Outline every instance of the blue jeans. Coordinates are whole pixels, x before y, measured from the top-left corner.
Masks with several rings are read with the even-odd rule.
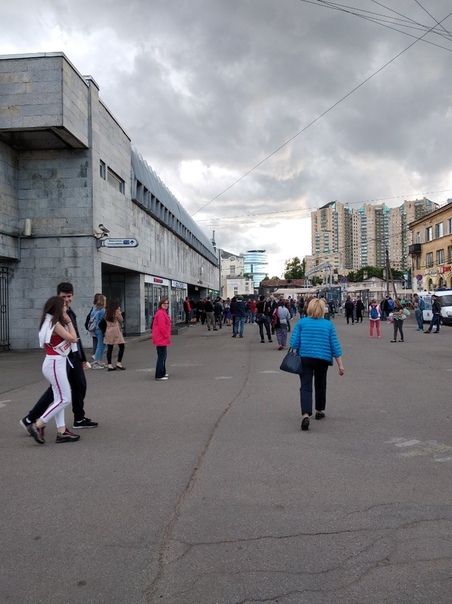
[[[302,414],[307,414],[312,415],[312,401],[313,379],[314,377],[315,397],[315,409],[318,411],[324,411],[326,406],[326,396],[327,372],[329,364],[326,360],[307,357],[302,357],[302,373],[300,376],[301,387],[300,385],[300,401]]]
[[[237,335],[238,332],[241,338],[242,337],[243,337],[245,318],[246,317],[242,317],[236,316],[234,322],[233,331],[233,335]],[[239,325],[240,327],[240,332],[239,329]]]
[[[157,354],[157,361],[155,371],[155,378],[161,378],[165,376],[166,372],[167,347],[167,346],[156,346]]]
[[[98,363],[99,362],[101,361],[104,355],[105,350],[104,339],[104,335],[101,329],[97,327],[95,331],[95,335],[97,339],[97,346],[95,351],[95,355],[94,362]]]
[[[423,312],[418,308],[416,308],[415,311],[415,317],[418,325],[418,329],[423,330]]]

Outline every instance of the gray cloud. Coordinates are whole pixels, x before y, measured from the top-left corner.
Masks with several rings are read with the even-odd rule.
[[[138,0],[65,3],[53,0],[5,9],[0,46],[3,54],[63,50],[81,72],[92,74],[100,86],[101,97],[127,131],[141,154],[191,213],[195,212],[285,143],[413,42],[412,38],[350,14],[325,8],[325,4],[288,0],[277,2],[266,0]],[[288,241],[283,234],[308,212],[333,199],[345,202],[396,197],[393,204],[403,202],[400,196],[452,189],[449,155],[452,110],[449,78],[452,47],[451,37],[429,34],[425,40],[444,46],[440,48],[420,41],[194,217],[209,231],[215,223],[218,243],[230,251],[242,251],[250,245],[265,248],[276,256],[310,253],[309,235],[305,221],[299,241]],[[414,0],[398,0],[397,11],[430,27],[435,23]],[[452,9],[449,0],[433,0],[427,4],[429,12],[441,21]],[[371,0],[355,0],[358,9],[397,16]],[[438,194],[437,202],[452,197],[452,193]],[[297,210],[298,214],[274,215],[280,211]],[[62,44],[59,48],[47,48],[49,41]],[[442,24],[452,31],[452,17]],[[413,35],[422,36],[422,31],[406,29]],[[232,216],[243,216],[233,221],[224,220]]]

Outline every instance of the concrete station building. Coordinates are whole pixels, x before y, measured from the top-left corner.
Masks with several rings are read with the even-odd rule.
[[[177,322],[183,314],[182,302],[186,295],[195,299],[218,292],[219,274],[217,252],[208,238],[134,148],[127,134],[99,97],[99,88],[92,76],[82,76],[63,53],[53,53],[0,57],[0,350],[36,348],[38,323],[45,300],[55,293],[57,282],[72,281],[75,291],[74,307],[81,328],[96,292],[103,292],[108,298],[117,297],[125,314],[125,335],[141,334],[150,329],[150,323],[160,297],[169,296],[172,321]],[[91,341],[82,328],[84,340]]]

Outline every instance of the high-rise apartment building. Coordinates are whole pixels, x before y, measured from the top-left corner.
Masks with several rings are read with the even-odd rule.
[[[390,208],[383,204],[364,204],[360,209],[353,209],[349,205],[334,201],[328,203],[311,214],[312,256],[307,263],[308,267],[328,260],[334,268],[345,273],[366,266],[385,267],[387,250],[392,268],[399,270],[407,270],[409,266],[408,251],[409,244],[408,227],[409,223],[436,209],[438,205],[428,199],[424,198],[405,202],[398,207]]]

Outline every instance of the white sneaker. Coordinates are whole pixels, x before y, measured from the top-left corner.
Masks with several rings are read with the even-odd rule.
[[[165,376],[160,378],[155,378],[156,381],[161,381],[168,380],[168,378],[169,377]]]

